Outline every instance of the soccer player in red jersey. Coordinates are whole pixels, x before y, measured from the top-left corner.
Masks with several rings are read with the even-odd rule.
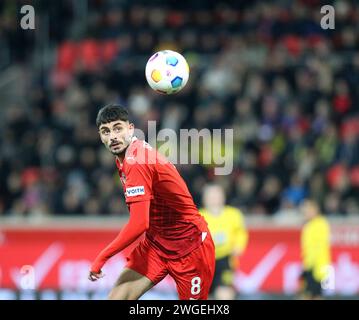
[[[106,248],[101,251],[92,264],[89,276],[90,281],[95,281],[103,276],[101,269],[107,260],[131,244],[145,232],[145,236],[127,258],[127,264],[109,295],[109,299],[137,299],[169,274],[176,282],[179,299],[207,299],[214,273],[215,263],[215,256],[214,245],[206,222],[199,212],[185,183],[173,164],[144,141],[137,139],[134,135],[134,125],[129,120],[127,109],[118,105],[111,104],[104,107],[99,111],[96,122],[102,142],[115,157],[127,204],[130,214],[129,222],[122,228],[119,234]]]

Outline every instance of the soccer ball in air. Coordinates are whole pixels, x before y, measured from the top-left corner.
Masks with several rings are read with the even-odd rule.
[[[158,52],[157,52],[150,57],[146,65],[145,73],[147,81],[151,88],[157,92],[163,94],[173,94],[179,92],[187,83],[189,76],[189,67],[185,58],[177,52],[170,50],[163,50]]]

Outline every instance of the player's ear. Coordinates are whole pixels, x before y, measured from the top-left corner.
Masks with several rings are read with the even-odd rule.
[[[134,133],[134,130],[135,128],[133,123],[129,123],[129,128],[128,126],[129,130],[129,136],[132,137]]]

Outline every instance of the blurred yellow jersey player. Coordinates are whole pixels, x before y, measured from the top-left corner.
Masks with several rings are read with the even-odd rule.
[[[320,214],[319,206],[313,200],[305,200],[301,207],[301,210],[304,216],[306,222],[302,229],[301,236],[301,253],[303,266],[302,281],[303,298],[312,299],[316,299],[322,297],[322,285],[330,275],[331,256],[330,249],[330,227],[326,218]]]
[[[218,300],[229,300],[234,299],[236,294],[233,285],[233,270],[237,267],[239,254],[241,255],[247,244],[248,238],[248,234],[245,227],[244,218],[240,210],[234,207],[224,205],[226,200],[223,188],[219,185],[215,184],[211,184],[204,187],[202,202],[204,207],[200,209],[201,214],[205,217],[212,235],[215,244],[216,256],[216,268],[211,290],[213,297]]]

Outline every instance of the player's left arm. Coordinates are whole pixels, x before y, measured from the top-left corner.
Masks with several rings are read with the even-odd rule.
[[[234,220],[235,232],[235,243],[234,245],[235,251],[238,255],[242,254],[246,247],[248,243],[248,231],[246,227],[243,214],[240,210],[236,210],[235,221]]]
[[[234,242],[233,245],[233,249],[232,256],[230,260],[230,264],[233,269],[237,269],[239,265],[239,258],[243,253],[247,245],[248,241],[248,232],[247,230],[242,212],[239,210],[235,209],[233,212],[233,219],[232,223],[233,227],[233,233],[234,231],[233,238]]]
[[[106,262],[110,258],[121,251],[132,243],[149,228],[149,216],[150,200],[143,201],[133,202],[129,205],[130,207],[130,218],[127,224],[123,228],[117,237],[104,249],[100,253],[96,258],[92,264],[89,276],[89,280],[95,281],[103,276],[101,270],[103,266]]]

